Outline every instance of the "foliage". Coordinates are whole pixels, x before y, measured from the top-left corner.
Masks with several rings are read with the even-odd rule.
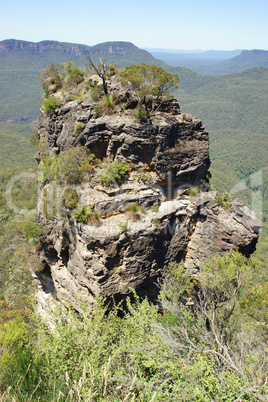
[[[198,194],[199,192],[200,194],[200,188],[197,186],[193,186],[195,187],[191,187],[187,190],[187,194],[190,195],[194,196]]]
[[[30,214],[25,216],[20,220],[18,227],[19,230],[25,238],[33,244],[37,244],[38,240],[38,238],[41,234],[43,230],[43,226],[42,225],[38,220],[36,215],[34,214]]]
[[[2,389],[9,392],[9,396],[19,400],[25,400],[30,395],[33,400],[53,400],[64,401],[68,400],[109,401],[189,401],[235,401],[239,399],[257,401],[265,400],[267,385],[263,380],[268,370],[264,364],[260,370],[255,370],[257,363],[255,356],[242,360],[245,365],[243,376],[225,362],[219,366],[216,350],[202,350],[202,331],[193,339],[191,335],[197,324],[184,327],[194,350],[190,353],[178,351],[180,343],[178,329],[180,316],[167,320],[166,315],[162,315],[145,299],[140,302],[134,293],[131,301],[127,298],[125,311],[119,306],[111,306],[108,314],[103,300],[98,300],[91,313],[86,309],[79,315],[70,309],[59,308],[54,314],[54,329],[52,330],[36,317],[35,323],[19,325],[19,320],[9,325],[13,332],[4,325],[0,330],[0,339],[2,350],[8,352],[7,357],[2,354]],[[184,324],[194,323],[190,311]],[[253,350],[249,350],[244,353],[248,354]],[[118,317],[121,312],[122,318]]]
[[[46,115],[51,117],[54,113],[56,108],[60,107],[61,103],[59,99],[54,97],[47,97],[49,98],[45,98],[42,103],[42,107],[45,114]]]
[[[115,162],[106,164],[105,168],[104,166],[104,170],[100,175],[100,180],[103,185],[107,187],[108,187],[113,184],[117,184],[121,182],[124,177],[128,174],[129,170],[129,168],[127,164],[122,162],[116,161]]]
[[[98,163],[98,161],[95,157],[95,155],[90,153],[87,148],[83,147],[74,147],[62,152],[58,155],[47,156],[43,158],[40,168],[43,176],[39,180],[45,183],[54,179],[61,184],[75,184],[80,183],[87,178],[90,173],[92,172],[94,164]]]
[[[58,66],[56,66],[53,63],[50,67],[46,67],[42,72],[39,78],[39,80],[43,85],[43,89],[47,95],[57,92],[61,87],[62,89],[62,81],[59,72]]]
[[[70,87],[76,86],[83,81],[84,77],[84,72],[72,62],[70,61],[69,61],[62,64],[58,67],[60,76],[62,77],[62,81],[65,86]]]
[[[141,206],[139,204],[135,203],[133,204],[128,207],[128,211],[135,215],[139,213],[140,211],[141,213]]]
[[[74,135],[79,134],[81,133],[85,126],[85,124],[84,123],[79,121],[80,122],[76,122],[74,126]]]
[[[103,113],[103,108],[100,106],[102,105],[96,104],[94,106],[93,104],[94,116],[95,118],[99,118],[99,117],[103,116],[104,112]]]
[[[219,193],[218,191],[216,199],[218,205],[225,209],[229,209],[232,205],[232,199],[228,192],[224,190],[222,193]]]
[[[103,99],[102,97],[103,109],[104,111],[109,114],[109,113],[113,112],[114,107],[116,103],[116,102],[112,95],[108,94],[106,95],[104,95]]]
[[[63,194],[64,200],[64,204],[66,208],[72,209],[76,208],[79,200],[79,197],[76,190],[74,188],[67,186],[64,190]]]
[[[177,88],[177,84],[179,80],[177,75],[173,75],[155,64],[150,66],[143,63],[140,65],[135,64],[131,66],[128,66],[120,72],[121,79],[123,84],[130,82],[132,86],[133,90],[137,91],[137,94],[141,97],[152,95],[158,98],[169,93],[169,91],[173,90]]]
[[[150,118],[151,114],[142,104],[138,104],[138,106],[133,110],[133,114],[139,121],[140,123],[145,122]]]
[[[53,64],[49,67],[45,68],[42,72],[40,76],[39,81],[43,83],[43,89],[47,96],[58,91],[59,89],[64,88],[71,88],[77,85],[83,81],[84,77],[84,72],[71,61],[67,61],[58,65]]]
[[[98,102],[102,96],[103,94],[103,90],[101,86],[97,84],[96,84],[91,88],[90,92],[90,96],[91,94],[92,99],[94,102]]]
[[[252,317],[261,325],[265,328],[268,333],[268,282],[264,282],[266,283],[256,285],[252,290],[250,294],[246,296],[242,303],[242,307],[246,310],[247,314]]]
[[[92,212],[94,207],[92,206],[85,206],[84,204],[80,203],[77,207],[75,211],[73,216],[74,216],[76,220],[80,222],[85,224],[87,223]]]
[[[180,266],[172,265],[169,279],[164,282],[162,293],[162,299],[165,306],[176,318],[176,324],[172,330],[169,342],[173,342],[176,352],[191,355],[197,353],[204,353],[213,360],[216,371],[221,372],[222,368],[232,370],[241,378],[250,377],[249,373],[247,373],[249,356],[256,356],[255,365],[268,363],[261,362],[262,358],[259,354],[264,346],[260,341],[257,349],[254,340],[258,334],[251,334],[251,338],[246,336],[246,330],[247,320],[241,315],[240,304],[243,295],[247,290],[249,280],[253,273],[254,265],[253,260],[248,260],[236,251],[221,257],[216,257],[208,264],[201,268],[197,283],[193,283],[191,279]],[[257,382],[259,373],[255,372]]]

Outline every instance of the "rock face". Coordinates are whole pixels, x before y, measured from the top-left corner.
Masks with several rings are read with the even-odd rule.
[[[196,185],[202,188],[202,182],[207,176],[209,165],[209,146],[208,135],[200,120],[181,114],[178,103],[174,100],[164,101],[149,122],[139,123],[130,109],[117,107],[114,114],[107,114],[98,118],[94,117],[94,102],[78,103],[74,101],[65,102],[51,117],[40,116],[39,136],[41,147],[51,153],[65,152],[72,147],[85,146],[99,158],[128,163],[130,170],[128,177],[120,184],[107,187],[93,180],[81,183],[74,186],[84,206],[93,205],[99,216],[95,221],[80,222],[75,219],[73,211],[62,207],[63,186],[47,183],[42,189],[39,201],[39,215],[46,228],[40,240],[42,248],[39,255],[44,268],[37,275],[45,293],[54,291],[59,299],[64,302],[71,301],[79,311],[81,301],[91,306],[98,295],[120,300],[130,293],[129,288],[134,288],[139,295],[155,300],[158,293],[158,281],[164,274],[171,261],[185,261],[185,267],[193,274],[197,274],[200,263],[208,260],[211,254],[237,249],[249,255],[254,249],[261,224],[240,200],[236,200],[230,212],[218,207],[215,192],[202,192],[195,196],[190,195],[189,188]],[[44,198],[49,192],[50,187],[54,193],[51,202],[57,197],[58,209],[52,218],[47,216],[41,206]],[[128,98],[114,85],[114,95]]]
[[[200,185],[202,181],[206,177],[210,163],[209,158],[209,143],[208,134],[205,130],[201,121],[195,118],[183,119],[184,115],[180,113],[178,103],[174,100],[163,104],[160,110],[151,118],[151,122],[144,124],[138,123],[132,114],[132,110],[120,111],[112,115],[105,115],[95,120],[93,104],[78,104],[74,101],[66,104],[50,118],[41,115],[39,134],[55,152],[60,152],[79,145],[85,146],[99,158],[107,158],[126,162],[134,166],[146,166],[147,170],[156,174],[156,184],[167,186],[168,180],[172,181],[172,189],[182,186],[186,188],[192,185]],[[81,123],[82,130],[75,131],[76,123]],[[169,112],[161,111],[168,108]]]

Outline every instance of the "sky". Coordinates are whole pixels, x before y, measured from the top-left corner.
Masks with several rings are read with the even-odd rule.
[[[47,40],[85,44],[90,46],[107,41],[126,41],[134,43],[138,47],[190,50],[194,49],[209,50],[260,49],[268,50],[268,0],[262,0],[183,0],[134,0],[130,1],[122,0],[82,0],[76,1],[64,0],[2,0],[0,19],[0,41],[6,39],[17,39],[35,42]]]

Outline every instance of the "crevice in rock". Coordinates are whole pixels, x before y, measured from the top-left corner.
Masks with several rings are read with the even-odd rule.
[[[36,271],[36,276],[40,282],[41,285],[44,292],[47,294],[50,293],[48,294],[56,295],[56,291],[53,279],[52,280],[51,270],[50,266],[44,261],[43,260],[43,264],[44,268],[41,271],[37,272]]]

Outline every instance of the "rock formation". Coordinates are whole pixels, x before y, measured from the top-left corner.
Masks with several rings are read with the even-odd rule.
[[[42,269],[37,275],[44,292],[55,292],[58,299],[65,302],[70,300],[79,311],[81,301],[91,306],[98,295],[121,300],[134,288],[138,295],[156,299],[158,291],[158,282],[172,261],[185,261],[185,267],[193,274],[198,274],[198,268],[201,263],[208,260],[211,254],[237,249],[248,255],[253,251],[257,240],[260,223],[240,200],[235,201],[231,210],[227,211],[218,206],[215,192],[206,192],[204,183],[209,170],[209,142],[208,135],[199,119],[181,113],[177,101],[169,98],[162,102],[148,121],[141,123],[132,113],[137,101],[128,91],[124,91],[115,77],[109,84],[110,91],[117,100],[117,106],[97,118],[93,100],[85,99],[80,103],[67,97],[49,118],[41,112],[39,130],[39,159],[41,166],[45,155],[65,153],[74,147],[86,147],[100,159],[89,179],[72,185],[78,195],[81,205],[92,208],[97,214],[96,219],[90,219],[86,222],[76,219],[74,210],[64,206],[64,186],[54,180],[43,184],[39,200],[39,215],[46,228],[40,240]],[[100,179],[104,166],[115,161],[128,164],[129,172],[120,183],[115,180],[108,188]],[[197,195],[193,195],[192,187],[202,189]],[[53,214],[48,213],[49,208],[53,209]],[[52,205],[56,201],[56,208]]]

